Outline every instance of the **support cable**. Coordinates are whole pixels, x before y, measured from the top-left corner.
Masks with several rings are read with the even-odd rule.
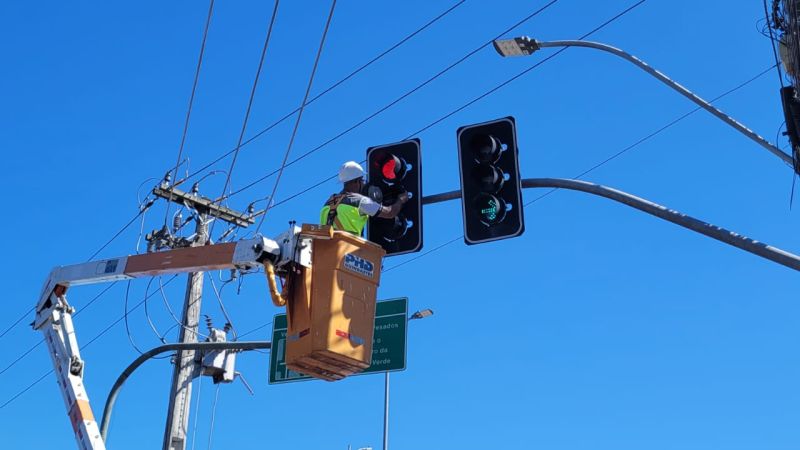
[[[273,199],[278,187],[289,156],[293,145],[312,86],[313,82],[319,63],[336,6],[336,0],[332,0],[331,6],[324,28],[320,42],[309,78],[306,90],[297,115],[291,136],[286,150],[271,193],[268,198]],[[263,224],[266,217],[266,213],[269,211],[271,202],[268,202],[261,219],[256,229],[257,234]]]

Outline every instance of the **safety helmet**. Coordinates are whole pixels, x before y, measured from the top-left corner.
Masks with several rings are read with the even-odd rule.
[[[341,167],[339,171],[338,176],[339,181],[343,183],[360,178],[364,176],[364,171],[361,165],[354,161],[349,161],[344,163]]]

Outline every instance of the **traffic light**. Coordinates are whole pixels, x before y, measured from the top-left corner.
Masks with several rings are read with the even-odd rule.
[[[465,242],[470,245],[518,236],[524,232],[524,224],[515,122],[514,117],[509,117],[478,124],[460,127],[457,131],[459,155],[463,222]]]
[[[415,252],[422,248],[422,184],[420,141],[416,138],[392,144],[370,147],[367,152],[369,186],[381,188],[382,196],[382,205],[391,206],[402,192],[408,192],[409,199],[395,219],[386,219],[375,216],[368,220],[367,235],[369,240],[382,246],[386,251],[387,256]]]

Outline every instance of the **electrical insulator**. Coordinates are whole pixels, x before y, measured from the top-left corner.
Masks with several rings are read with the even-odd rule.
[[[173,221],[173,232],[177,232],[182,227],[183,223],[183,217],[181,212],[179,212],[174,216]]]

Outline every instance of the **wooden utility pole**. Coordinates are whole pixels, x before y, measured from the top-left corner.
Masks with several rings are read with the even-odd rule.
[[[192,380],[199,375],[199,365],[195,360],[196,350],[183,350],[176,353],[172,377],[163,446],[163,450],[186,450],[191,401]],[[169,187],[158,187],[153,190],[154,195],[189,207],[198,212],[195,230],[195,238],[190,246],[204,246],[210,241],[208,224],[211,217],[242,227],[254,223],[252,217],[218,205],[210,199]],[[182,325],[179,336],[179,343],[196,343],[201,309],[204,272],[194,272],[188,274],[186,293],[181,321]]]

